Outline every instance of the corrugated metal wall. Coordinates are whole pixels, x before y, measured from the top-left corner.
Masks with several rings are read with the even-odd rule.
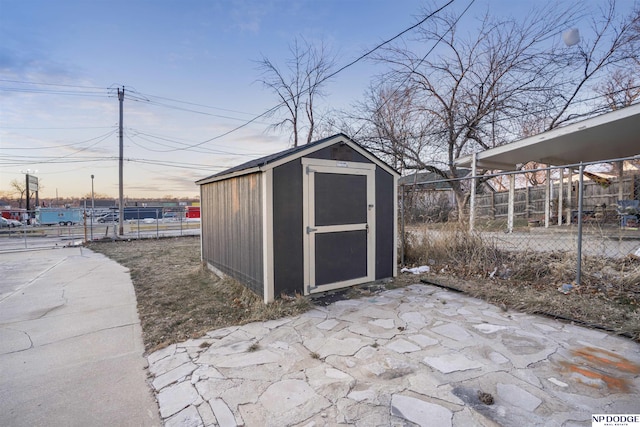
[[[203,260],[242,282],[259,295],[263,296],[263,231],[261,174],[256,173],[201,185],[201,197]]]

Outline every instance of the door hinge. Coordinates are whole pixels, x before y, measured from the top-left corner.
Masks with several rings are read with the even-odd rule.
[[[317,228],[312,228],[308,226],[307,227],[306,231],[307,233],[308,234],[309,234],[313,232],[317,231]]]

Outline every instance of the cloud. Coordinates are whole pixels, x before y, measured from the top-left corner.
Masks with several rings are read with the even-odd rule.
[[[270,2],[256,2],[248,0],[238,0],[233,3],[231,14],[235,27],[244,32],[248,32],[256,34],[260,32],[262,21],[270,8]]]

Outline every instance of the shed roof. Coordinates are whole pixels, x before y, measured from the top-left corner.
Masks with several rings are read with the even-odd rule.
[[[330,145],[340,142],[345,143],[371,160],[377,163],[392,174],[399,175],[395,170],[369,151],[353,141],[343,133],[341,133],[307,144],[292,148],[276,153],[246,162],[197,181],[196,184],[200,185],[233,177],[261,171],[278,166],[283,163],[306,155]]]
[[[640,103],[549,131],[477,153],[476,157],[478,167],[489,169],[508,170],[516,170],[518,165],[533,161],[550,165],[567,165],[628,157],[640,154]],[[455,160],[456,165],[470,168],[473,156],[466,156]]]

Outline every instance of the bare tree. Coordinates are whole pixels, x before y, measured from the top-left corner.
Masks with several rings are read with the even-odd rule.
[[[361,129],[352,135],[358,142],[375,152],[384,160],[401,173],[407,170],[416,170],[415,159],[423,151],[428,140],[423,137],[429,127],[429,123],[424,122],[424,118],[415,107],[415,92],[406,88],[397,88],[383,85],[379,87],[372,86],[369,90],[364,101],[356,106],[358,116],[351,118],[361,123]],[[430,169],[428,165],[421,165],[423,169]],[[438,169],[432,171],[439,173]]]
[[[427,46],[437,45],[437,55],[425,55],[405,46],[386,49],[378,58],[392,68],[382,79],[395,85],[396,93],[407,97],[406,103],[412,118],[428,125],[412,132],[409,139],[398,146],[390,142],[386,152],[391,151],[406,169],[430,170],[444,177],[457,178],[468,172],[459,170],[453,160],[473,152],[501,145],[520,136],[522,117],[530,118],[543,125],[542,130],[551,129],[573,118],[580,96],[589,88],[588,84],[633,61],[638,56],[637,39],[632,30],[637,23],[637,14],[620,19],[615,9],[615,3],[611,1],[600,18],[592,20],[591,40],[583,39],[578,47],[567,47],[562,44],[559,36],[562,31],[573,26],[578,9],[574,6],[561,12],[550,6],[530,13],[524,20],[495,20],[488,11],[479,21],[477,31],[472,33],[460,30],[457,16],[442,14],[422,29],[420,40]],[[390,129],[388,121],[398,122],[397,114],[371,103],[369,121],[375,125],[367,131],[369,140]],[[459,181],[451,181],[460,213],[469,197],[467,191]],[[389,89],[385,88],[378,93],[381,98]],[[377,115],[386,115],[386,121],[378,119]]]
[[[568,49],[568,53],[565,57],[569,60],[566,67],[561,67],[549,87],[550,114],[547,129],[551,129],[573,118],[569,113],[571,107],[576,106],[579,95],[586,91],[587,83],[609,78],[611,80],[616,73],[625,70],[632,73],[637,71],[637,65],[640,58],[640,9],[635,9],[628,17],[620,17],[617,11],[615,0],[610,0],[600,10],[599,14],[593,16],[589,30],[592,35],[579,43],[576,50]],[[611,107],[610,100],[605,97],[606,101],[593,108],[594,112],[601,112],[600,107]]]
[[[640,65],[635,72],[624,71],[619,69],[614,71],[607,80],[596,87],[596,90],[605,100],[609,109],[614,110],[630,106],[640,99],[640,83],[636,77],[640,71]]]
[[[284,67],[280,67],[265,56],[258,62],[258,68],[262,71],[261,83],[278,97],[280,104],[272,113],[277,115],[283,108],[287,112],[282,119],[270,127],[274,129],[290,129],[292,142],[294,147],[298,146],[302,139],[301,135],[306,131],[305,143],[311,142],[315,135],[318,120],[315,114],[315,98],[324,96],[323,88],[327,81],[334,66],[334,59],[323,44],[319,46],[314,46],[302,38],[296,38],[289,49],[291,56]]]
[[[10,183],[10,187],[13,189],[13,193],[17,195],[16,199],[17,198],[19,202],[19,208],[22,208],[23,202],[25,197],[26,189],[26,183],[27,182],[23,181],[22,182],[17,179],[13,179]]]
[[[15,196],[18,201],[19,208],[22,208],[23,203],[27,197],[26,193],[27,191],[26,184],[26,180],[13,179],[10,183],[10,186],[13,191],[11,191]],[[43,179],[39,177],[38,182],[39,191],[44,190]],[[31,190],[28,197],[35,198],[35,191]]]

